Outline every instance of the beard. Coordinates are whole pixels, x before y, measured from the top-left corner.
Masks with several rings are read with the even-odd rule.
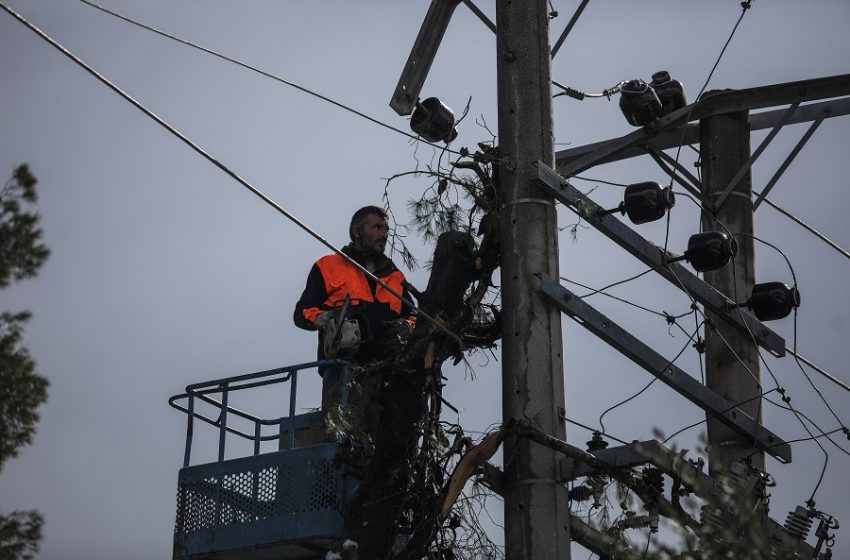
[[[383,255],[385,251],[386,242],[375,241],[371,243],[362,243],[364,253],[368,255],[373,257]]]

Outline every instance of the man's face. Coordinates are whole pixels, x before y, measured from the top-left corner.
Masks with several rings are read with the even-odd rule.
[[[366,224],[355,234],[355,245],[362,250],[375,254],[383,254],[385,249],[389,229],[387,220],[376,214],[368,214]]]

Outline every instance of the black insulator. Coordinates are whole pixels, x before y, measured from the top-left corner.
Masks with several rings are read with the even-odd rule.
[[[800,304],[800,294],[796,287],[790,287],[780,282],[770,282],[754,285],[751,297],[746,304],[760,321],[778,320],[787,317],[793,309],[798,308]]]
[[[628,82],[622,86],[619,106],[628,122],[634,126],[644,126],[664,115],[661,102],[653,89],[642,80],[636,79]]]
[[[673,207],[675,203],[675,198],[672,188],[662,188],[657,182],[643,182],[629,185],[625,188],[624,201],[625,212],[634,224],[642,224],[658,220],[664,217],[667,210]]]
[[[592,453],[592,452],[605,449],[608,447],[608,442],[604,441],[601,436],[600,432],[594,432],[592,439],[587,442],[586,443],[588,451]]]
[[[736,241],[725,233],[715,231],[695,234],[690,237],[688,243],[688,248],[682,256],[670,260],[670,262],[686,259],[696,271],[702,272],[720,269],[728,263],[730,259],[737,255],[738,245]]]
[[[442,141],[447,143],[452,141],[458,135],[455,125],[454,115],[451,109],[434,96],[417,104],[410,121],[411,129],[416,133],[430,142]]]
[[[804,541],[807,537],[812,524],[812,519],[809,514],[809,510],[802,506],[797,506],[793,512],[789,512],[784,527],[787,532],[799,540]]]
[[[659,71],[652,75],[652,80],[650,85],[655,92],[661,103],[665,115],[670,113],[687,105],[686,99],[683,86],[678,80],[672,79],[668,71]]]

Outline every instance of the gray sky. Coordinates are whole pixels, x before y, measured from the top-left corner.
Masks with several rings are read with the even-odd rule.
[[[54,252],[38,278],[1,292],[2,309],[34,311],[25,341],[52,385],[35,443],[7,465],[0,479],[2,509],[39,508],[47,521],[41,559],[165,558],[170,556],[177,472],[182,462],[184,420],[165,400],[189,383],[312,360],[315,337],[292,326],[290,315],[311,264],[325,249],[6,14],[0,14],[0,171],[5,176],[20,162],[29,162],[38,179],[45,240]],[[353,208],[382,200],[385,178],[433,160],[433,151],[301,92],[139,29],[78,2],[11,1],[7,3],[336,244],[347,242],[346,225]],[[318,91],[397,127],[408,127],[387,104],[429,2],[103,1],[108,7]],[[553,63],[552,78],[588,93],[665,68],[684,83],[690,100],[699,91],[741,11],[740,2],[592,1]],[[755,1],[715,72],[708,89],[749,87],[848,73],[850,2]],[[794,267],[803,298],[797,329],[799,351],[846,382],[850,262],[765,205],[756,213],[756,234],[784,250]],[[439,96],[459,113],[471,95],[470,117],[462,124],[456,147],[490,138],[474,117],[496,128],[494,36],[467,9],[459,6],[422,93]],[[827,119],[775,188],[770,198],[848,248],[846,160],[850,119]],[[601,411],[641,388],[651,377],[568,320],[564,321],[567,416],[594,427]],[[701,411],[658,383],[641,396],[605,417],[607,431],[625,440],[651,438],[654,427],[670,433],[703,417]],[[571,279],[598,287],[643,270],[634,259],[594,232],[579,228],[575,242],[562,233],[561,274]],[[463,408],[460,422],[472,432],[501,421],[499,364],[480,353],[472,358],[476,380],[462,370],[447,370],[449,400]],[[619,136],[632,131],[614,101],[560,99],[554,102],[558,149]],[[773,492],[771,514],[779,520],[813,493],[824,458],[813,442],[796,443],[792,465],[768,464],[779,485]],[[657,317],[599,296],[588,300],[671,359],[688,340]],[[838,426],[793,361],[766,356],[767,363],[796,406],[827,430]],[[830,464],[816,497],[818,508],[848,520],[848,456],[825,442]],[[682,314],[689,301],[664,281],[650,275],[611,292],[652,308]],[[784,128],[754,167],[754,187],[761,189],[806,129],[806,124]],[[624,183],[666,179],[648,157],[589,170],[589,177]],[[670,250],[682,252],[700,220],[695,206],[681,197],[671,217]],[[793,282],[787,265],[772,248],[757,246],[757,280]],[[766,403],[765,425],[789,441],[806,435],[794,416]],[[388,191],[398,222],[407,222],[405,202],[428,187],[424,181],[400,180]],[[812,373],[814,381],[842,420],[847,420],[850,395]],[[553,42],[579,2],[554,1]],[[590,196],[604,205],[616,205],[621,191],[602,185]],[[664,243],[664,223],[641,226],[640,232],[658,244]],[[318,384],[314,378],[304,386],[303,406],[318,406]],[[792,345],[795,325],[790,318],[771,324]],[[696,353],[688,350],[677,364],[698,377]],[[696,449],[700,431],[694,428],[675,441],[681,447]],[[579,446],[591,434],[568,425],[568,439]],[[213,446],[201,440],[196,459],[212,458]],[[425,287],[427,270],[410,271],[413,283]],[[562,208],[561,225],[573,224],[576,217]],[[690,166],[696,153],[685,147],[681,160]],[[414,242],[418,257],[427,261],[429,250]],[[846,550],[846,533],[838,532],[838,551]],[[766,136],[762,131],[753,134],[753,148]],[[764,386],[775,387],[763,368]],[[490,1],[480,6],[494,18]],[[586,191],[597,183],[576,181]]]

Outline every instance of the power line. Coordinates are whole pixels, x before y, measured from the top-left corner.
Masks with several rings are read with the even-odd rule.
[[[672,316],[664,311],[660,312],[640,305],[628,300],[608,293],[603,291],[605,288],[597,290],[589,286],[576,281],[571,280],[565,277],[561,276],[560,279],[569,283],[592,291],[592,293],[587,296],[598,293],[612,299],[616,300],[660,317],[665,318],[669,323],[670,318],[677,318],[689,314],[689,312],[679,316]]]
[[[793,342],[795,361],[803,374],[811,386],[815,391],[830,412],[843,428],[844,424],[834,411],[820,390],[814,384],[809,376],[796,357],[797,337],[798,332],[797,325],[797,321],[798,315],[796,307],[794,310],[793,335]],[[795,271],[787,255],[775,245],[748,233],[742,232],[741,234],[749,237],[777,251],[784,259],[791,273],[795,290],[797,287],[797,281]]]
[[[746,13],[751,8],[752,0],[746,0],[741,3],[742,11],[728,38],[716,60],[697,97],[697,99],[702,95],[711,79],[736,32]]]
[[[591,427],[569,418],[564,419],[569,423],[575,425],[584,429],[592,433],[597,433],[624,445],[630,444],[629,442],[618,438],[604,431],[600,431],[596,429]]]
[[[819,433],[821,434],[812,438],[803,438],[793,441],[807,441],[812,439],[825,438],[844,454],[850,456],[850,451],[842,447],[828,436],[838,432],[843,432],[850,440],[850,435],[848,435],[847,428],[841,427],[829,431],[825,431],[820,426],[804,413],[800,411],[797,411],[799,415],[811,424]],[[790,408],[773,401],[769,399],[765,399],[771,404],[781,409],[791,411]]]
[[[813,499],[821,484],[828,465],[829,454],[809,429],[801,417],[801,414],[792,406],[790,397],[784,394],[785,390],[780,387],[778,380],[764,358],[758,346],[754,335],[747,326],[749,337],[756,346],[758,356],[761,362],[765,367],[776,385],[778,391],[783,394],[783,400],[788,404],[788,408],[795,416],[803,427],[806,432],[810,435],[810,439],[815,442],[824,454],[824,463],[819,478],[811,495],[810,499]],[[756,383],[760,393],[764,390],[759,380],[745,363],[719,331],[715,330],[715,332],[723,343],[739,363],[753,378]],[[792,276],[794,276],[793,268],[784,253],[780,252],[791,270]],[[820,432],[823,436],[824,432],[817,425],[812,423]],[[761,242],[765,243],[778,250],[776,247],[759,239]],[[772,404],[776,404],[769,399],[765,399]],[[687,293],[684,286],[680,283],[683,289]],[[725,228],[723,224],[718,221],[719,224]],[[794,283],[796,287],[796,276]],[[733,270],[733,275],[736,273]]]
[[[819,388],[814,383],[811,378],[802,366],[802,365],[795,355],[795,362],[806,379],[812,388],[816,393],[832,415],[839,423],[842,427],[846,429],[844,422],[840,419]],[[794,311],[794,326],[793,330],[794,334],[794,346],[796,349],[797,343],[797,335],[798,331],[797,326],[797,322],[798,314],[796,308]]]
[[[742,11],[731,32],[720,52],[702,87],[696,97],[696,100],[699,100],[709,83],[725,52],[732,40],[747,11],[751,8],[752,0],[745,0],[741,2]],[[685,139],[687,128],[685,125],[682,130],[680,141],[676,153],[675,162],[678,163],[682,147]],[[691,107],[685,120],[686,124],[689,120],[695,106]],[[670,181],[670,187],[673,183],[673,177]]]
[[[756,349],[759,360],[764,366],[773,380],[782,396],[782,400],[788,405],[786,409],[791,411],[809,435],[811,440],[815,442],[824,455],[824,463],[819,477],[810,497],[810,500],[813,500],[823,480],[828,464],[829,458],[829,454],[814,435],[803,420],[804,415],[796,410],[791,404],[791,397],[785,394],[785,390],[781,389],[777,378],[763,356],[754,336],[749,326],[745,323],[750,339],[753,343]],[[775,246],[754,236],[749,235],[754,239],[766,244],[779,252],[783,257],[788,265],[794,280],[794,285],[797,286],[796,276],[790,262],[785,254]],[[722,341],[748,373],[753,375],[747,366],[732,348],[719,331],[715,331]],[[823,435],[825,435],[824,431],[820,428],[809,418],[805,417]],[[763,390],[758,378],[753,376],[757,384],[759,391]],[[765,400],[772,404],[778,404],[766,398]],[[824,403],[831,409],[824,399]],[[831,440],[827,435],[827,439]]]
[[[638,279],[654,270],[652,267],[642,272],[627,278],[607,285],[601,288],[593,290],[589,293],[579,296],[582,299],[589,297],[598,293],[602,293],[609,289],[614,287],[620,285],[631,282]]]
[[[842,427],[839,427],[816,436],[814,439],[825,437],[829,440],[829,436],[838,432],[842,431]],[[785,443],[795,443],[811,441],[814,438],[808,437],[810,438],[800,438],[786,441]],[[780,408],[785,408],[784,406]]]
[[[607,185],[621,187],[627,187],[628,185],[626,184],[613,182],[581,176],[576,175],[571,178],[576,179],[587,181],[590,182],[595,182]]]
[[[271,73],[198,44],[171,34],[140,22],[92,2],[88,0],[78,0],[81,2],[102,12],[110,15],[143,29],[157,34],[182,44],[201,51],[244,68],[308,94],[367,120],[379,126],[405,136],[413,140],[463,157],[463,153],[427,141],[421,137],[392,126],[340,102]]]
[[[603,420],[604,416],[610,412],[636,398],[651,387],[659,378],[658,376],[654,376],[645,386],[636,393],[612,406],[605,410],[599,417],[598,421],[603,432],[605,431]],[[675,357],[671,360],[662,368],[658,371],[665,371],[676,362],[690,345],[693,340],[693,337],[698,334],[698,327],[696,332],[692,335],[689,336],[689,340],[683,347]]]
[[[826,450],[815,437],[803,420],[800,413],[791,405],[791,398],[782,391],[779,392],[783,394],[782,400],[788,405],[788,408],[794,415],[806,431],[824,454],[824,464],[820,476],[811,495],[810,500],[812,500],[817,492],[823,479],[828,464],[829,454]],[[779,383],[777,378],[763,356],[759,347],[756,345],[757,354],[762,364],[764,365],[777,387],[779,387]],[[749,333],[752,340],[755,342],[755,338],[751,330]],[[764,399],[774,404],[770,399]],[[823,430],[818,429],[823,435]]]
[[[800,417],[800,413],[790,406],[790,401],[785,401],[789,404],[788,408],[798,419],[805,430],[810,436],[809,440],[814,441],[824,455],[824,462],[817,482],[810,496],[809,500],[812,501],[818,490],[824,478],[828,465],[829,455],[825,448],[820,443],[817,438],[809,429]],[[764,400],[781,408],[786,408],[768,399]],[[820,428],[821,435],[826,435]]]
[[[726,413],[755,400],[762,398],[774,391],[778,391],[777,387],[766,392],[762,392],[755,396],[731,405],[727,408],[711,415],[699,421],[681,428],[673,433],[660,443],[665,444],[674,437],[684,432],[707,422],[712,419],[718,418]]]
[[[824,469],[822,472],[821,477],[818,482],[813,493],[813,495],[814,495],[819,487],[822,480],[823,472],[825,472],[825,469],[828,462],[828,454],[825,449],[824,450],[817,441],[817,437],[810,433],[811,439],[813,439],[821,448],[825,456]],[[643,387],[637,394],[630,397],[624,401],[620,403],[611,408],[617,408],[615,407],[620,406],[631,400],[643,392],[647,389],[652,385],[651,381],[647,386]],[[760,239],[758,240],[761,241],[769,245],[778,251],[782,254],[789,266],[792,272],[792,275],[794,275],[793,268],[788,260],[786,255],[780,250],[776,247]],[[827,403],[823,396],[812,383],[809,379],[810,384],[814,387],[816,391],[824,402],[824,403],[827,407],[833,414],[835,417],[835,414],[828,402]],[[736,355],[735,357],[745,368],[752,376],[753,374],[749,370],[749,368],[747,368],[746,364],[744,364],[740,357]],[[694,200],[692,197],[688,196],[688,198],[692,200],[702,211],[706,211],[699,202]],[[772,372],[767,364],[765,364],[769,371],[773,377],[775,382],[777,382],[777,387],[779,387],[778,382]],[[805,425],[805,424],[802,420],[799,415],[797,417],[800,421],[804,428],[808,431],[808,429]],[[718,222],[722,229],[726,229],[728,233],[728,228],[726,228],[724,224]],[[793,413],[797,414],[797,412],[793,407],[789,407],[789,408]],[[843,427],[843,424],[840,419],[836,416],[836,418],[842,425]],[[728,342],[724,340],[724,345],[725,343],[728,348],[729,346]],[[608,412],[609,411],[604,411],[603,416]],[[698,425],[703,422],[700,422],[694,425]],[[836,381],[833,377],[832,380]],[[795,281],[795,287],[796,285],[796,279]],[[686,292],[687,294],[687,290],[683,290]],[[750,333],[751,335],[752,337],[752,333]],[[601,422],[601,418],[600,416],[600,420]],[[595,293],[597,292],[592,292]],[[608,295],[610,294],[605,294]],[[629,303],[631,302],[626,302]],[[731,351],[731,346],[730,349]],[[762,360],[763,362],[763,357]],[[805,371],[804,374],[805,376]],[[758,398],[760,397],[755,397]]]
[[[850,386],[844,383],[833,375],[818,366],[792,349],[786,348],[786,352],[790,353],[796,358],[826,378],[850,393]]]
[[[439,329],[453,338],[464,348],[463,343],[459,337],[412,302],[398,293],[372,273],[351,258],[263,192],[219,161],[182,133],[113,83],[44,32],[0,1],[0,7],[81,67],[175,136],[199,154],[254,194],[315,239],[350,263],[389,292]]]
[[[850,259],[850,253],[819,231],[766,197],[761,200],[771,207],[812,234],[844,257]],[[704,213],[726,230],[725,226],[719,222],[711,212],[703,206],[702,202],[697,200],[687,192],[676,191],[676,196],[683,196],[692,201]],[[616,186],[628,186],[610,182],[576,176],[575,178]],[[761,195],[760,191],[753,190],[753,194],[757,196]]]
[[[762,200],[770,206],[808,231],[846,258],[850,259],[850,252],[844,249],[828,238],[813,227],[807,224],[789,212],[780,207],[765,197]],[[760,192],[754,191],[752,192],[758,196],[760,196]]]

